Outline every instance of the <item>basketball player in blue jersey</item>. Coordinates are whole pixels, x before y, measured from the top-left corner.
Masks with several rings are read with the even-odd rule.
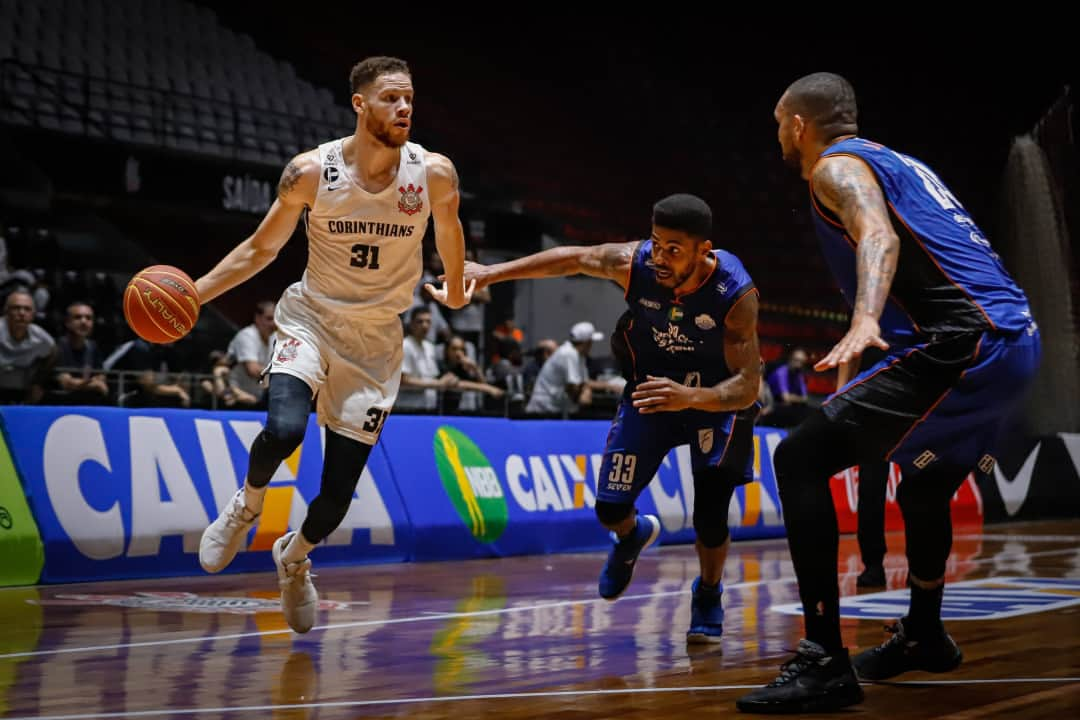
[[[308,262],[302,279],[286,289],[276,308],[277,339],[269,369],[267,424],[252,444],[246,481],[202,535],[199,551],[200,565],[210,573],[224,569],[244,544],[261,511],[270,477],[303,440],[315,397],[319,424],[326,427],[324,461],[319,495],[312,500],[301,527],[282,536],[273,544],[272,556],[278,572],[282,607],[289,626],[299,634],[314,626],[319,597],[311,579],[308,553],[338,527],[345,517],[363,469],[397,395],[401,374],[404,333],[398,315],[408,309],[422,271],[421,244],[429,219],[434,216],[436,245],[447,272],[443,287],[425,286],[436,300],[456,309],[470,302],[471,290],[463,283],[464,237],[458,214],[458,177],[450,160],[409,141],[414,93],[408,64],[398,58],[371,57],[357,64],[351,71],[352,105],[357,117],[354,134],[325,143],[292,159],[282,174],[276,199],[256,231],[196,282],[201,302],[208,302],[256,274],[273,260],[303,218],[308,240]]]
[[[599,577],[599,594],[608,601],[618,598],[628,586],[639,553],[658,538],[661,522],[653,515],[638,515],[634,504],[672,447],[690,444],[695,492],[693,519],[701,574],[692,584],[691,622],[687,642],[719,642],[723,620],[721,575],[730,542],[727,521],[730,500],[735,487],[752,480],[752,444],[761,366],[757,333],[758,293],[738,258],[711,245],[712,217],[708,204],[693,195],[679,194],[664,198],[654,205],[651,237],[644,241],[584,247],[560,247],[489,267],[466,262],[465,278],[480,288],[500,281],[584,274],[611,280],[623,287],[629,308],[619,323],[611,342],[628,381],[609,433],[598,480],[595,511],[600,522],[612,532],[615,544]]]
[[[834,709],[859,702],[863,695],[852,669],[864,680],[882,680],[910,670],[946,672],[958,667],[963,655],[941,623],[941,609],[946,561],[953,542],[949,501],[972,469],[991,470],[998,429],[1033,377],[1041,354],[1039,336],[1026,299],[970,216],[934,172],[920,161],[859,137],[854,89],[842,76],[818,72],[795,81],[774,108],[783,158],[808,181],[816,229],[827,261],[852,309],[851,329],[815,368],[839,368],[839,391],[779,444],[774,459],[788,537],[804,612],[806,638],[773,683],[737,700],[739,710],[776,713]],[[897,496],[905,522],[910,602],[908,614],[893,626],[890,640],[849,660],[840,635],[837,565],[838,530],[828,482],[833,473],[853,465],[885,459],[898,463],[903,473]],[[885,358],[852,377],[862,352],[875,347],[885,351]]]

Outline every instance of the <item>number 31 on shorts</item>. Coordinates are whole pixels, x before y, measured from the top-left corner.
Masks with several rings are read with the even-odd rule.
[[[371,407],[367,413],[368,419],[362,427],[363,431],[373,433],[377,436],[381,431],[386,420],[389,415],[389,411],[378,407]]]

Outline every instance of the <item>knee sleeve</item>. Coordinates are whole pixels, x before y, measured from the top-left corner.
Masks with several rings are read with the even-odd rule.
[[[319,543],[337,528],[344,518],[352,501],[356,486],[370,453],[372,446],[327,430],[325,458],[319,495],[310,504],[307,516],[302,527],[302,533],[309,542]]]
[[[634,504],[623,504],[611,503],[603,501],[597,501],[595,507],[595,512],[598,519],[605,527],[609,527],[617,525],[631,515],[634,511]]]
[[[739,482],[738,473],[716,467],[710,467],[694,472],[695,496],[693,514],[693,524],[698,541],[706,548],[718,548],[726,542],[729,535],[728,512],[732,495]]]
[[[773,462],[778,487],[783,501],[785,495],[790,495],[795,483],[827,483],[829,478],[838,471],[857,464],[857,444],[851,434],[842,427],[828,420],[820,409],[813,412],[808,419],[790,432],[781,442],[774,453]]]
[[[262,432],[257,436],[251,447],[247,482],[254,487],[265,487],[282,461],[290,455],[302,441],[306,430],[311,409],[311,389],[305,382],[293,376],[284,374],[275,374],[271,376],[269,391],[267,421]]]

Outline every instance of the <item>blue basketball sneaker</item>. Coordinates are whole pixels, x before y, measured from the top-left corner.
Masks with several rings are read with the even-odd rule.
[[[652,515],[638,515],[634,530],[625,538],[619,541],[612,532],[614,546],[600,575],[598,587],[600,596],[608,600],[614,600],[622,594],[631,581],[635,564],[640,553],[657,539],[660,531],[660,520]]]
[[[721,641],[723,629],[724,612],[722,606],[722,598],[723,586],[721,582],[715,587],[704,586],[700,576],[693,581],[692,588],[691,623],[687,635],[687,643],[717,643]]]

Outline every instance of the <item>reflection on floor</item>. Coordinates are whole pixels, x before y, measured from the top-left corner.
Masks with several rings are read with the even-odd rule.
[[[324,602],[318,627],[303,637],[289,632],[278,611],[275,579],[269,574],[117,582],[0,590],[0,717],[262,717],[285,718],[426,717],[679,717],[705,709],[728,713],[742,688],[768,682],[801,634],[798,599],[786,542],[735,543],[725,571],[726,632],[720,645],[697,649],[684,643],[697,556],[690,546],[666,547],[643,555],[628,593],[613,604],[595,598],[595,581],[603,556],[594,554],[324,569],[317,578]],[[1080,704],[1080,522],[993,526],[975,535],[958,530],[947,574],[954,585],[945,602],[955,618],[949,628],[965,651],[965,664],[951,675],[902,677],[906,684],[867,688],[867,702],[853,712],[867,716],[1059,717],[1075,716]],[[904,613],[903,535],[891,534],[887,562],[888,590],[845,602],[844,638],[849,647],[862,648],[884,641],[881,618]],[[855,578],[861,569],[854,537],[841,543],[842,595],[856,596]]]

